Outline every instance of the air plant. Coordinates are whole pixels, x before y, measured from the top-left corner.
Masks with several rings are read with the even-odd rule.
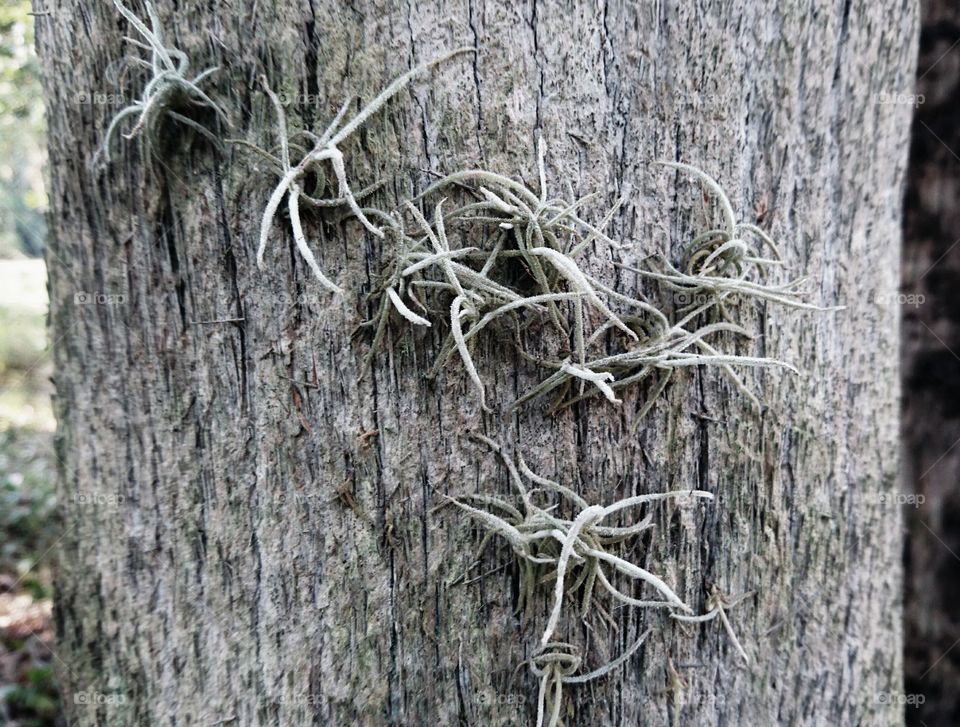
[[[297,133],[308,139],[312,145],[295,164],[291,159],[290,152],[291,147],[283,108],[278,98],[262,79],[264,87],[277,113],[280,150],[279,158],[252,144],[245,144],[272,162],[277,168],[280,180],[266,204],[262,217],[257,258],[258,266],[263,267],[265,252],[274,218],[280,205],[286,197],[291,226],[297,249],[321,284],[334,293],[343,293],[342,289],[327,278],[320,269],[307,243],[300,215],[300,206],[302,199],[315,206],[330,206],[345,205],[367,230],[379,237],[384,237],[384,232],[369,219],[368,213],[361,208],[347,179],[344,157],[339,147],[373,115],[409,84],[414,77],[451,58],[464,53],[475,52],[474,48],[460,48],[414,68],[395,79],[369,103],[344,123],[352,99],[348,99],[323,133],[318,135],[304,129]],[[302,187],[305,175],[325,162],[330,164],[338,185],[338,198],[318,200],[306,195]]]
[[[620,203],[613,206],[596,226],[583,218],[583,210],[593,195],[574,200],[552,199],[547,190],[544,144],[538,146],[539,193],[521,182],[485,169],[457,171],[433,183],[419,198],[457,189],[473,198],[446,211],[438,202],[432,223],[410,202],[406,207],[422,236],[404,237],[376,293],[380,298],[371,355],[382,341],[391,309],[415,326],[430,327],[442,316],[450,331],[429,375],[434,376],[453,354],[459,355],[484,409],[488,410],[482,379],[470,349],[478,334],[495,322],[509,322],[515,330],[542,322],[559,334],[560,342],[551,344],[563,356],[534,354],[514,335],[520,357],[552,372],[517,400],[516,407],[557,389],[553,410],[599,394],[615,405],[621,402],[618,392],[656,374],[661,380],[634,420],[639,423],[678,369],[704,365],[718,366],[757,411],[762,407],[735,369],[745,367],[776,367],[797,373],[789,363],[770,358],[725,353],[718,337],[753,338],[731,315],[725,305],[736,298],[750,298],[804,309],[827,310],[800,300],[800,279],[779,286],[755,279],[781,263],[775,242],[756,225],[737,221],[728,197],[712,178],[690,165],[665,163],[699,178],[720,203],[725,225],[697,236],[686,251],[686,273],[664,260],[665,272],[612,263],[687,295],[693,304],[682,307],[674,319],[643,296],[621,294],[592,275],[577,259],[592,243],[603,243],[608,250],[622,247],[604,231]],[[752,250],[742,238],[752,236],[770,250],[770,259]],[[528,276],[526,284],[519,286],[507,261],[515,261]],[[462,246],[451,245],[450,228],[466,231]],[[705,320],[713,310],[720,310],[720,321]],[[611,353],[608,334],[620,336]]]
[[[557,725],[563,685],[581,683],[603,676],[625,662],[643,642],[646,632],[628,651],[601,667],[585,674],[578,674],[582,659],[577,647],[553,638],[574,593],[583,592],[576,607],[584,623],[593,615],[614,621],[596,595],[603,593],[619,605],[635,608],[665,609],[678,617],[694,613],[662,578],[610,550],[652,528],[652,515],[623,526],[601,524],[604,519],[622,511],[668,500],[713,500],[713,494],[700,490],[683,490],[626,497],[607,506],[592,505],[570,488],[532,472],[520,454],[515,461],[493,440],[475,433],[470,436],[488,447],[503,460],[520,503],[487,494],[465,494],[445,500],[465,512],[486,531],[479,547],[477,559],[495,535],[508,542],[522,572],[518,609],[531,610],[536,588],[552,582],[553,603],[530,665],[540,682],[538,702],[538,724]],[[646,601],[627,594],[610,581],[614,574],[653,588],[658,597]],[[570,519],[556,512],[558,505],[540,506],[536,500],[543,495],[551,495],[576,513]]]
[[[471,437],[487,446],[501,457],[520,500],[520,508],[496,496],[467,494],[447,500],[477,520],[490,534],[498,535],[509,543],[524,569],[520,606],[529,605],[537,582],[554,581],[554,604],[540,641],[542,647],[549,642],[558,623],[566,596],[584,586],[581,610],[584,616],[593,608],[594,590],[597,586],[622,605],[675,609],[688,613],[693,612],[659,576],[609,551],[610,546],[620,544],[652,527],[652,516],[625,526],[603,525],[601,521],[620,511],[666,500],[714,499],[710,492],[691,489],[641,495],[624,498],[607,506],[591,506],[571,489],[534,473],[520,456],[516,464],[493,440],[475,433]],[[611,582],[606,571],[652,586],[662,600],[639,600],[624,593]],[[554,514],[556,506],[540,507],[533,496],[539,493],[555,494],[579,512],[571,519]],[[529,490],[523,478],[537,486]],[[485,538],[481,545],[481,552],[489,540]]]
[[[615,263],[617,267],[656,281],[678,294],[676,298],[686,303],[678,310],[679,322],[668,324],[665,315],[656,316],[643,324],[644,335],[639,345],[631,345],[624,351],[599,357],[574,367],[569,360],[541,360],[540,364],[555,370],[550,376],[516,402],[516,406],[560,387],[567,389],[574,378],[594,382],[598,392],[617,404],[616,391],[638,383],[653,374],[661,375],[659,387],[635,418],[635,426],[644,417],[677,368],[705,365],[717,365],[759,412],[760,402],[735,371],[735,367],[776,367],[799,373],[791,364],[775,359],[725,354],[709,339],[721,333],[751,339],[751,334],[736,322],[726,305],[732,300],[753,299],[805,310],[834,311],[841,307],[823,307],[803,302],[799,288],[806,281],[800,278],[781,284],[765,282],[767,270],[783,264],[775,241],[757,225],[738,221],[729,198],[714,179],[695,167],[686,164],[660,162],[666,166],[688,173],[699,180],[718,203],[724,220],[723,226],[697,235],[684,252],[686,272],[680,270],[662,255],[663,272]],[[745,240],[747,236],[755,237],[759,248],[767,248],[772,257],[764,257],[761,249],[753,250]],[[557,401],[554,409],[579,401],[584,396],[581,389],[580,396]],[[722,322],[704,322],[703,317],[716,309]],[[610,325],[602,325],[587,344],[594,343]]]
[[[134,57],[133,62],[148,69],[153,74],[143,91],[140,99],[118,112],[111,121],[98,154],[110,162],[110,144],[122,121],[128,117],[137,115],[137,121],[131,130],[122,136],[130,140],[145,131],[150,145],[157,136],[159,118],[165,115],[191,128],[217,145],[220,141],[211,131],[193,119],[176,111],[189,105],[211,109],[226,127],[231,125],[225,113],[200,87],[201,83],[218,71],[219,67],[208,68],[192,79],[188,77],[190,64],[187,54],[176,48],[165,45],[158,17],[149,0],[144,1],[150,23],[149,27],[119,0],[112,0],[118,11],[147,42],[128,37],[123,39],[136,47],[150,52],[150,62]]]
[[[784,265],[778,247],[772,238],[757,225],[737,220],[730,200],[718,182],[702,171],[690,165],[671,162],[658,163],[686,173],[699,180],[719,206],[723,219],[723,226],[700,233],[687,246],[682,256],[684,270],[675,267],[665,256],[659,255],[662,272],[621,265],[617,266],[656,281],[678,293],[677,298],[689,302],[680,312],[684,314],[707,301],[718,308],[723,319],[733,320],[725,304],[729,299],[748,298],[765,301],[793,308],[815,311],[829,311],[843,309],[839,307],[823,307],[804,302],[800,288],[805,282],[804,278],[797,278],[778,285],[764,282],[769,270]],[[762,255],[765,248],[771,257]],[[752,238],[754,247],[747,241]]]
[[[531,190],[523,183],[486,170],[466,170],[449,175],[429,187],[420,198],[454,187],[465,188],[472,199],[445,212],[443,199],[435,206],[432,223],[410,202],[405,208],[422,236],[405,238],[375,294],[380,298],[371,353],[381,344],[387,318],[392,308],[413,325],[429,327],[442,309],[450,331],[430,374],[435,375],[453,353],[458,354],[479,395],[482,406],[486,409],[485,390],[470,351],[471,343],[487,326],[505,319],[516,323],[524,312],[533,314],[531,320],[543,319],[564,339],[572,337],[575,365],[586,360],[588,318],[594,314],[629,340],[638,341],[638,335],[611,306],[625,301],[633,309],[654,317],[662,314],[648,302],[619,295],[584,270],[575,259],[594,241],[617,245],[602,231],[619,205],[615,205],[597,226],[583,219],[580,210],[589,198],[572,201],[548,198],[544,162],[545,147],[541,143],[538,158],[540,193]],[[449,229],[474,231],[479,227],[493,230],[486,246],[452,246]],[[566,306],[574,321],[571,329],[560,307]],[[518,270],[529,276],[525,285],[515,280]]]
[[[779,367],[794,373],[800,373],[790,363],[771,358],[746,356],[723,353],[705,339],[718,334],[725,333],[752,339],[750,332],[735,323],[715,323],[696,327],[698,316],[712,306],[714,302],[709,302],[689,312],[679,321],[666,327],[652,326],[640,343],[624,351],[592,359],[577,368],[568,360],[539,360],[542,366],[553,369],[554,373],[517,400],[515,407],[560,387],[569,387],[571,380],[577,378],[594,383],[600,393],[613,403],[619,403],[614,392],[637,383],[655,373],[663,375],[660,392],[676,369],[710,364],[720,367],[737,387],[759,411],[760,402],[734,370],[732,366],[761,367]],[[576,398],[568,401],[558,401],[554,408],[571,404],[580,399]],[[637,417],[638,422],[646,412],[646,407]],[[594,343],[596,335],[589,342]]]

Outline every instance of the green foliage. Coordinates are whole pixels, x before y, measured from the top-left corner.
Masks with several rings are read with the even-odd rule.
[[[4,700],[11,717],[22,727],[46,727],[60,723],[58,717],[60,709],[59,704],[60,697],[53,668],[48,665],[30,667],[25,673],[23,683],[6,690]]]
[[[53,424],[49,395],[49,353],[46,346],[44,314],[46,305],[44,264],[39,260],[0,260],[0,578],[13,592],[0,595],[4,602],[1,611],[12,625],[0,630],[0,655],[14,666],[3,670],[10,682],[0,684],[0,725],[7,719],[18,726],[53,727],[64,724],[59,707],[59,697],[50,665],[52,630],[48,624],[36,619],[47,619],[52,578],[50,549],[59,536],[55,514],[55,472],[51,433]],[[28,635],[39,625],[43,630]]]
[[[46,337],[43,325],[43,314],[0,308],[0,380],[8,380],[12,376],[22,376],[28,373],[32,367],[45,358]]]
[[[0,0],[0,213],[0,257],[8,257],[21,253],[38,256],[42,250],[46,233],[44,214],[46,199],[42,171],[45,160],[45,128],[38,60],[33,51],[33,18],[29,15],[30,3],[26,0]]]
[[[4,532],[4,542],[0,552],[0,563],[17,564],[17,570],[25,571],[52,541],[52,523],[55,506],[52,479],[34,476],[26,477],[21,471],[4,475],[0,481],[0,532]],[[46,586],[38,580],[28,585],[26,577],[22,583],[38,598],[46,596]],[[9,431],[0,434],[0,447],[5,449],[14,446],[18,437]]]

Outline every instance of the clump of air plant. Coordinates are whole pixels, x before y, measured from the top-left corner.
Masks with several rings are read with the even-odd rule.
[[[200,87],[201,83],[218,71],[219,67],[210,68],[189,79],[190,62],[187,53],[165,44],[160,23],[152,4],[147,0],[145,6],[150,23],[149,27],[119,0],[113,0],[115,7],[143,38],[145,42],[129,37],[123,39],[136,47],[150,52],[149,62],[139,58],[132,58],[134,63],[150,70],[151,78],[144,89],[141,98],[118,112],[111,121],[98,154],[110,162],[110,142],[125,118],[137,116],[136,124],[123,137],[130,140],[144,132],[150,148],[158,137],[159,121],[164,116],[171,118],[201,134],[217,146],[221,144],[216,135],[204,126],[180,111],[190,107],[211,109],[224,125],[230,127],[230,122],[226,114]]]
[[[781,254],[774,240],[757,225],[737,220],[730,200],[718,182],[702,171],[690,165],[670,162],[660,162],[665,166],[687,173],[700,181],[719,206],[723,219],[723,226],[700,233],[688,244],[683,254],[682,270],[674,265],[664,256],[659,256],[663,271],[652,271],[629,266],[618,266],[643,276],[660,281],[665,287],[678,293],[677,297],[688,302],[682,314],[700,305],[710,304],[718,309],[723,319],[733,320],[725,303],[738,298],[756,299],[794,308],[816,311],[840,310],[836,307],[821,307],[804,301],[800,288],[806,281],[801,277],[779,284],[765,282],[769,271],[783,266]],[[765,249],[770,256],[763,255]]]
[[[696,235],[684,253],[685,272],[677,268],[664,256],[659,256],[662,271],[614,263],[617,267],[656,281],[685,303],[677,312],[679,320],[670,324],[665,313],[645,321],[640,344],[631,344],[623,351],[602,355],[573,368],[568,360],[540,360],[541,365],[554,370],[552,374],[518,400],[520,404],[558,388],[562,391],[554,409],[579,401],[584,396],[565,397],[574,377],[599,382],[596,389],[612,402],[617,403],[616,392],[654,375],[660,375],[660,385],[635,418],[635,427],[648,411],[678,368],[710,364],[719,367],[758,411],[761,404],[735,371],[735,367],[776,367],[799,373],[790,363],[767,357],[754,357],[724,353],[713,339],[723,334],[750,340],[753,335],[737,322],[727,304],[740,300],[756,300],[804,310],[831,311],[841,308],[818,306],[804,301],[800,289],[805,281],[801,277],[778,285],[765,281],[769,271],[783,265],[780,254],[774,241],[757,225],[738,221],[728,196],[713,178],[693,166],[663,161],[666,166],[688,173],[700,181],[720,206],[724,225]],[[602,326],[588,343],[594,343],[607,326]],[[756,240],[757,249],[753,249],[747,238]],[[765,248],[771,257],[762,255]]]
[[[595,607],[605,614],[605,610],[593,601],[596,588],[621,604],[639,607],[675,609],[687,613],[693,612],[661,577],[611,552],[611,548],[652,528],[652,515],[625,526],[606,525],[602,521],[620,512],[667,500],[686,502],[694,500],[713,500],[712,493],[695,489],[638,495],[621,499],[606,506],[591,505],[570,488],[534,473],[520,455],[515,463],[500,446],[485,436],[473,433],[473,437],[501,456],[520,501],[520,507],[492,495],[462,495],[447,500],[467,513],[493,535],[498,535],[507,541],[518,558],[524,573],[520,607],[529,606],[537,583],[553,581],[554,605],[540,641],[542,647],[549,642],[558,623],[567,595],[584,587],[580,608],[585,617]],[[651,586],[660,598],[653,600],[641,600],[626,594],[612,583],[608,573]],[[556,514],[557,505],[541,506],[536,502],[536,495],[559,496],[575,514],[570,518]],[[481,545],[481,551],[490,539],[485,538]]]
[[[281,178],[266,204],[262,217],[257,258],[258,265],[262,268],[274,218],[281,203],[286,199],[290,223],[297,249],[319,282],[331,292],[342,293],[342,289],[324,275],[307,243],[300,215],[301,202],[314,207],[346,206],[367,230],[379,237],[384,237],[384,232],[369,219],[370,212],[361,208],[347,179],[343,153],[339,147],[373,115],[410,83],[412,79],[438,64],[463,53],[476,52],[471,48],[461,48],[414,68],[395,79],[360,111],[345,121],[352,99],[348,99],[323,133],[318,135],[306,130],[300,130],[297,134],[307,139],[312,146],[294,163],[291,157],[291,145],[283,108],[278,98],[262,78],[264,88],[274,107],[278,118],[279,158],[253,144],[243,143],[270,161]],[[325,163],[329,163],[338,185],[337,197],[320,199],[307,194],[303,188],[304,177]],[[371,192],[377,185],[373,186],[359,196]]]
[[[584,656],[576,645],[553,639],[566,611],[575,610],[585,623],[599,617],[613,624],[613,619],[601,601],[606,600],[623,607],[666,610],[677,620],[708,621],[718,614],[728,624],[723,608],[730,606],[718,596],[708,601],[709,612],[701,617],[694,616],[692,610],[662,578],[613,550],[652,528],[652,514],[625,525],[604,524],[605,520],[616,514],[670,500],[680,503],[714,500],[710,492],[692,489],[625,497],[606,506],[592,505],[570,488],[533,472],[519,453],[515,461],[494,441],[479,434],[470,435],[502,457],[518,501],[486,494],[462,494],[445,500],[468,514],[485,531],[476,560],[495,535],[508,543],[522,574],[518,607],[530,614],[538,587],[547,585],[552,595],[552,606],[530,662],[533,673],[540,681],[538,701],[538,724],[557,725],[563,686],[587,682],[610,673],[630,658],[650,632],[644,633],[627,651],[594,670],[580,674]],[[613,582],[622,578],[635,585],[652,587],[654,598],[637,598]],[[547,497],[555,501],[549,506],[537,502]],[[733,637],[739,651],[743,649]]]
[[[620,295],[587,272],[575,259],[595,242],[617,246],[603,231],[620,204],[615,205],[597,225],[585,220],[581,211],[591,197],[569,200],[548,197],[543,147],[542,142],[538,156],[539,192],[503,175],[480,169],[460,171],[438,180],[421,195],[423,199],[445,191],[466,193],[466,202],[445,209],[445,198],[434,206],[432,222],[411,202],[404,208],[418,232],[416,236],[405,233],[375,293],[380,299],[372,352],[382,343],[386,321],[393,308],[411,325],[429,327],[439,320],[445,322],[450,331],[430,374],[434,376],[455,352],[459,356],[486,409],[485,388],[470,351],[478,335],[493,324],[519,327],[521,319],[541,320],[563,341],[569,341],[573,353],[569,371],[601,387],[603,383],[577,367],[586,360],[591,318],[597,318],[628,340],[639,341],[638,334],[613,307],[622,306],[646,316],[663,317],[655,306],[641,299]],[[480,244],[456,244],[465,237]]]
[[[751,339],[751,333],[733,319],[725,304],[736,298],[750,298],[799,308],[825,310],[801,301],[797,281],[778,286],[755,280],[755,273],[780,264],[776,245],[758,226],[736,221],[728,197],[714,180],[693,166],[669,164],[697,176],[718,199],[725,217],[725,226],[697,236],[687,250],[687,272],[681,272],[665,260],[665,273],[612,263],[688,295],[693,304],[681,308],[675,318],[642,295],[617,292],[589,273],[577,258],[595,242],[612,251],[623,247],[604,232],[620,203],[613,206],[596,225],[584,219],[584,209],[593,194],[579,199],[552,199],[547,191],[544,144],[538,150],[539,193],[521,182],[485,169],[457,171],[432,184],[420,197],[465,191],[467,200],[446,210],[442,199],[435,207],[432,222],[410,202],[406,208],[420,235],[401,233],[393,260],[375,292],[380,298],[371,355],[382,342],[391,308],[413,326],[429,327],[441,320],[450,331],[431,372],[432,377],[456,352],[474,385],[483,408],[487,409],[484,384],[470,350],[478,334],[497,322],[514,329],[513,341],[520,357],[552,372],[518,399],[514,407],[555,391],[554,410],[597,394],[618,405],[618,392],[655,374],[660,377],[659,387],[634,420],[640,422],[677,369],[705,365],[718,366],[758,410],[760,403],[735,370],[742,367],[778,367],[796,373],[791,364],[771,358],[739,355],[722,351],[722,335]],[[539,341],[552,341],[553,355],[529,351],[520,341],[519,329],[539,324],[557,333],[552,339],[539,335]],[[749,233],[770,249],[775,258],[764,258],[741,239]],[[720,320],[705,320],[714,309],[720,311]],[[517,267],[525,274],[517,281]]]
[[[581,366],[575,367],[567,360],[541,360],[540,364],[555,371],[516,402],[516,406],[561,387],[566,391],[574,378],[592,381],[608,400],[617,404],[616,391],[635,384],[655,373],[662,375],[659,393],[665,386],[676,369],[704,365],[716,365],[724,371],[742,393],[759,409],[760,404],[733,369],[734,365],[753,367],[777,367],[799,373],[791,364],[774,359],[722,353],[705,338],[723,333],[738,335],[748,339],[752,337],[748,330],[734,323],[715,323],[697,327],[698,316],[709,307],[712,303],[690,310],[679,322],[662,327],[651,327],[650,332],[636,345],[622,352],[591,359]],[[565,406],[580,399],[576,398],[568,401],[558,401],[555,407]],[[649,408],[645,408],[637,416],[638,422]]]

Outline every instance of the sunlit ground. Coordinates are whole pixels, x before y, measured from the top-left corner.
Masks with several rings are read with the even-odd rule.
[[[54,679],[55,647],[50,619],[52,582],[50,549],[57,538],[54,517],[54,459],[52,444],[54,424],[50,403],[50,359],[45,330],[47,300],[44,264],[39,260],[0,260],[0,535],[0,720],[0,724],[37,727],[59,724],[59,700]]]

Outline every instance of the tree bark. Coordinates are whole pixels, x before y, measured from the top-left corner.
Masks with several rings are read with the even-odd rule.
[[[691,161],[720,179],[745,219],[758,218],[780,243],[788,270],[809,276],[814,302],[847,305],[841,313],[813,314],[744,306],[745,325],[763,334],[740,352],[789,360],[804,373],[746,372],[767,407],[757,416],[717,370],[701,369],[677,377],[634,435],[630,428],[650,389],[632,392],[618,408],[599,397],[549,418],[542,401],[505,416],[505,407],[542,375],[493,338],[482,339],[475,354],[496,416],[482,414],[464,371],[452,366],[434,383],[423,377],[444,338],[395,332],[365,379],[358,376],[370,339],[355,328],[375,312],[365,297],[391,250],[355,222],[311,221],[307,232],[321,265],[348,293],[334,300],[310,277],[282,220],[275,225],[263,272],[255,264],[259,217],[277,177],[238,145],[218,155],[203,138],[167,126],[160,163],[152,165],[136,142],[123,142],[105,173],[87,169],[116,108],[93,95],[140,92],[136,73],[119,74],[127,28],[110,4],[49,0],[37,22],[49,120],[51,233],[48,249],[63,522],[56,613],[69,716],[78,725],[527,724],[534,719],[538,682],[525,666],[538,633],[514,613],[516,574],[507,548],[488,547],[473,583],[456,582],[475,557],[480,536],[467,519],[439,505],[438,492],[510,492],[501,463],[463,435],[475,429],[522,451],[531,467],[603,504],[627,494],[697,486],[717,494],[708,508],[660,507],[653,537],[630,556],[657,569],[701,612],[709,581],[732,595],[756,591],[730,615],[752,661],[744,666],[718,623],[682,628],[659,611],[614,610],[614,628],[575,631],[597,657],[615,657],[647,627],[654,629],[641,651],[610,676],[564,692],[565,724],[898,724],[902,716],[901,614],[901,514],[885,497],[897,488],[898,313],[870,296],[898,290],[901,197],[910,109],[878,98],[911,91],[918,19],[914,2],[667,2],[549,3],[300,1],[156,3],[169,42],[188,52],[195,70],[220,65],[209,86],[235,122],[229,135],[272,147],[277,123],[256,79],[261,72],[287,98],[290,128],[322,129],[347,97],[372,98],[393,76],[458,46],[477,46],[480,52],[445,64],[382,109],[345,148],[351,180],[389,182],[373,199],[384,210],[423,189],[438,174],[479,165],[535,182],[537,136],[548,142],[549,179],[556,190],[629,199],[611,227],[627,265],[663,249],[676,258],[704,206],[699,189],[650,163],[660,159]],[[639,283],[594,255],[591,271],[630,293]],[[122,297],[77,304],[76,294]],[[686,683],[669,680],[668,658]]]

